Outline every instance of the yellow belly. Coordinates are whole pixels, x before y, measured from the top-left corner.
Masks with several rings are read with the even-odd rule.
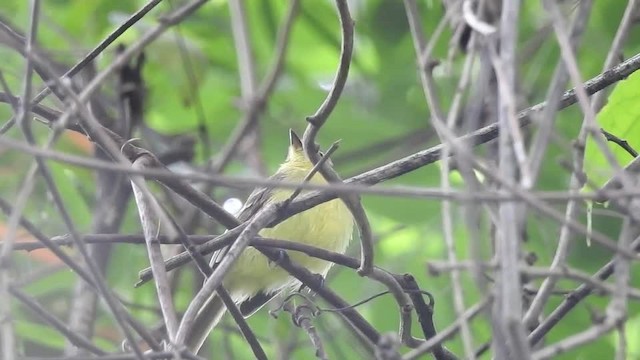
[[[259,234],[263,237],[294,241],[336,252],[343,254],[352,236],[353,226],[352,216],[341,200],[333,200],[296,215],[279,224],[272,228],[263,229]],[[225,284],[234,300],[239,301],[252,296],[261,291],[269,293],[288,287],[294,286],[299,283],[285,271],[279,268],[254,248],[249,247],[241,255],[226,277]],[[313,258],[295,251],[288,251],[289,256],[294,262],[304,266],[312,272],[325,276],[330,268],[332,263]],[[289,197],[290,192],[280,191],[273,196],[272,201],[277,202]]]

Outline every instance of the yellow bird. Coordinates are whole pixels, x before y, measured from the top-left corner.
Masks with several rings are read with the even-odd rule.
[[[344,253],[352,237],[353,227],[353,217],[341,200],[337,199],[322,204],[291,217],[272,228],[266,228],[259,232],[260,236],[298,242],[336,252]],[[286,272],[272,263],[256,249],[250,247],[245,249],[225,277],[223,284],[236,304],[238,304],[243,315],[250,316],[281,290],[292,290],[301,284]],[[304,152],[301,141],[294,131],[289,130],[290,144],[287,158],[271,179],[292,182],[302,182],[314,166]],[[200,311],[192,331],[187,337],[187,347],[196,354],[213,328],[220,320],[226,309],[220,298],[214,295]],[[256,189],[251,194],[237,216],[243,222],[254,216],[264,205],[281,202],[289,198],[293,191],[288,189]],[[305,267],[313,273],[317,273],[325,277],[333,264],[292,250],[289,255],[293,261]],[[327,184],[326,180],[320,173],[316,173],[309,182],[316,184]],[[212,265],[219,260],[215,253],[211,261]]]

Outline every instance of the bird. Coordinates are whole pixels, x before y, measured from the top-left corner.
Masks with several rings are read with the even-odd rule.
[[[354,220],[349,210],[340,199],[334,199],[297,214],[272,227],[261,229],[259,236],[297,242],[344,254],[352,237]],[[225,275],[223,285],[244,316],[251,316],[281,291],[290,291],[299,287],[300,282],[275,264],[253,247],[247,247]],[[295,132],[290,129],[287,157],[270,179],[289,182],[303,182],[314,166],[304,151],[301,140]],[[200,310],[190,333],[186,338],[187,348],[195,353],[199,351],[211,332],[221,319],[227,308],[215,293]],[[274,204],[288,200],[294,190],[288,189],[258,188],[250,194],[237,216],[239,221],[244,222],[254,216],[260,209],[269,204]],[[288,255],[292,261],[323,277],[327,275],[333,263],[315,258],[299,252],[291,251]],[[327,184],[327,180],[319,172],[309,179],[310,184]],[[211,265],[215,266],[224,254],[221,250],[212,256]]]

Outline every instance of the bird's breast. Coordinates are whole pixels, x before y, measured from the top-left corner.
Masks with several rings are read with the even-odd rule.
[[[335,252],[344,253],[352,236],[353,228],[353,217],[341,200],[335,199],[295,215],[271,228],[266,228],[260,231],[260,235],[267,238],[272,238],[297,242]],[[236,299],[251,297],[258,291],[275,291],[298,283],[289,274],[272,263],[256,249],[250,247],[245,250],[229,273],[225,285],[233,292]],[[312,272],[325,276],[333,263],[314,258],[296,251],[288,251],[291,260],[303,266]],[[271,197],[270,201],[274,203],[287,199],[290,195],[291,191],[276,191]]]
[[[350,240],[353,229],[353,220],[351,214],[341,200],[337,199],[319,205],[303,212],[295,215],[272,228],[263,229],[260,234],[265,237],[294,241],[340,253],[344,252]],[[290,195],[274,195],[274,200],[281,197],[285,199]]]

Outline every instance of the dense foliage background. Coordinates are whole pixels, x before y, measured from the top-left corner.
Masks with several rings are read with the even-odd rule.
[[[557,36],[584,20],[584,29],[571,35],[581,83],[601,73],[613,45],[610,68],[640,52],[640,30],[634,1],[522,1],[515,20],[502,14],[501,1],[441,1],[348,0],[355,27],[354,49],[347,85],[317,140],[323,150],[341,138],[340,148],[331,157],[337,171],[345,179],[441,143],[425,96],[407,13],[418,15],[420,32],[433,47],[425,71],[431,74],[444,122],[449,111],[457,111],[451,130],[459,136],[502,120],[499,108],[512,99],[510,114],[546,100],[553,83],[561,92],[576,85],[558,64],[572,57],[561,51]],[[171,159],[171,169],[178,173],[212,173],[206,161],[219,162],[241,125],[254,119],[220,173],[241,178],[263,178],[274,172],[285,157],[289,127],[303,134],[306,118],[316,111],[332,86],[341,53],[341,27],[334,1],[306,0],[273,1],[211,0],[145,46],[141,74],[136,72],[137,50],[131,60],[133,76],[118,68],[108,76],[91,100],[91,110],[105,126],[115,130],[125,116],[137,126],[131,137],[143,139],[136,144]],[[482,277],[470,262],[491,263],[504,209],[501,201],[443,201],[443,194],[487,194],[487,198],[511,191],[479,171],[477,185],[455,170],[470,166],[463,158],[446,164],[454,169],[443,177],[441,160],[376,185],[372,189],[405,189],[404,194],[362,194],[362,201],[374,233],[375,265],[397,274],[410,273],[435,300],[434,323],[439,331],[455,323],[454,281],[461,285],[465,309],[501,292],[492,285],[502,275],[488,264]],[[34,96],[73,66],[147,2],[143,1],[5,0],[0,5],[0,73],[1,87],[0,199],[19,211],[44,236],[53,238],[70,232],[42,174],[37,173],[32,191],[28,189],[34,147],[17,147],[28,142],[22,124],[10,125],[24,115],[14,97]],[[74,356],[78,350],[61,331],[42,319],[12,288],[36,301],[49,313],[107,353],[120,351],[123,335],[105,301],[98,301],[94,314],[85,282],[50,250],[19,251],[20,245],[38,242],[38,236],[24,223],[15,230],[10,210],[1,217],[0,318],[3,358],[18,354],[18,358]],[[520,190],[563,216],[559,220],[517,196],[529,209],[513,219],[527,219],[512,241],[520,244],[524,311],[538,290],[557,251],[569,190],[575,151],[584,114],[578,104],[554,113],[534,113],[534,124],[522,128],[525,155],[542,154],[539,171],[531,187],[522,184],[522,168],[510,179]],[[562,318],[530,353],[587,330],[598,334],[554,359],[639,358],[638,267],[632,262],[629,285],[614,276]],[[115,174],[48,158],[45,162],[77,233],[142,234],[134,198],[114,199],[119,183]],[[150,265],[144,244],[92,245],[93,257],[104,272],[107,283],[133,317],[150,330],[162,322],[155,288],[151,283],[134,289],[140,270]],[[583,275],[593,274],[616,255],[597,241],[588,246],[584,230],[587,225],[616,244],[623,222],[619,211],[596,203],[589,221],[586,202],[580,200],[572,221],[585,225],[572,233],[563,266]],[[32,108],[23,121],[31,123],[36,147],[61,153],[108,160],[82,132],[63,131],[51,147],[45,147],[59,113],[75,109],[72,100],[57,83],[55,92],[40,103],[54,114],[48,117]],[[269,358],[313,359],[315,351],[305,332],[284,313],[275,320],[264,309],[247,320]],[[107,47],[69,83],[80,94],[96,72],[104,71],[119,58],[118,44],[135,49],[148,33],[165,23],[162,18],[190,2],[162,0]],[[600,126],[638,149],[639,77],[632,75],[617,85],[608,104],[597,117]],[[322,312],[313,321],[330,359],[373,359],[371,351],[334,312]],[[166,188],[148,181],[150,190],[188,234],[220,234],[225,229],[205,215],[194,221],[193,208]],[[325,284],[352,305],[387,289],[375,280],[360,277],[353,269],[335,266]],[[201,355],[207,358],[246,359],[255,356],[229,316]],[[399,325],[398,307],[390,294],[360,304],[356,309],[379,333],[395,333]],[[184,312],[202,281],[195,266],[171,272],[175,308]],[[584,160],[589,183],[584,195],[605,182],[616,168],[591,139]],[[488,360],[496,353],[485,348],[494,339],[489,305],[469,323],[472,349]],[[580,283],[591,283],[583,276],[561,276],[537,321],[543,321]],[[233,211],[234,199],[244,200],[254,185],[204,187],[216,201]],[[512,63],[496,63],[489,53],[504,54],[507,41],[499,29],[505,17],[517,25],[515,58]],[[472,152],[479,161],[498,175],[499,142],[491,141]],[[32,24],[37,24],[32,50],[49,68],[36,67],[32,80],[23,53]],[[624,321],[619,326],[605,327],[619,298],[608,290],[623,285]],[[507,95],[499,73],[497,81],[493,68],[515,69],[515,85]],[[459,334],[445,342],[445,347],[462,359],[470,356]],[[606,143],[624,167],[633,157],[612,142]],[[542,124],[551,124],[548,146],[536,147]],[[280,54],[283,60],[272,91],[264,91]],[[446,242],[449,231],[459,266],[449,265]],[[83,258],[76,248],[64,246],[62,251],[80,264]],[[347,254],[360,257],[357,234]],[[480,21],[472,41],[466,21]],[[414,314],[413,336],[425,338]],[[179,252],[178,246],[166,246],[165,258]],[[74,314],[90,319],[83,327],[73,320]],[[144,94],[143,111],[130,104]],[[451,268],[462,269],[459,281],[449,276]],[[456,99],[460,78],[469,78]],[[556,195],[554,202],[542,196],[542,190]],[[624,30],[621,43],[613,42],[620,28]],[[277,42],[286,33],[286,52]],[[434,191],[417,195],[416,187]],[[401,355],[410,351],[407,346],[398,346]],[[331,307],[314,297],[321,309]],[[283,31],[287,18],[292,21],[290,29]],[[554,29],[553,12],[560,17]]]

